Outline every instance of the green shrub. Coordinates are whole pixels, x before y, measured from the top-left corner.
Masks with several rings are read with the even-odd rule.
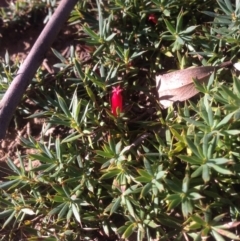
[[[158,72],[198,65],[215,65],[227,60],[238,58],[239,32],[239,1],[234,5],[229,0],[207,1],[192,0],[188,1],[141,0],[111,0],[102,2],[98,1],[80,1],[69,18],[69,23],[73,25],[81,25],[75,38],[90,50],[91,58],[85,62],[79,57],[72,45],[70,58],[65,58],[56,50],[52,50],[61,62],[54,65],[60,69],[51,83],[45,81],[50,77],[40,70],[28,88],[36,93],[30,97],[40,110],[29,117],[44,117],[46,121],[39,139],[30,136],[22,139],[23,147],[31,150],[31,154],[19,155],[19,168],[8,158],[8,164],[14,174],[1,182],[0,213],[2,233],[2,240],[13,240],[18,232],[28,240],[37,240],[38,236],[44,240],[92,240],[96,238],[105,240],[126,239],[135,234],[135,240],[239,240],[239,196],[240,154],[239,150],[240,84],[236,73],[227,74],[222,70],[212,74],[207,85],[201,86],[196,82],[196,87],[201,92],[199,96],[185,103],[176,104],[165,111],[161,109],[155,90],[155,77]],[[117,117],[112,114],[110,102],[112,88],[121,85],[125,109]],[[33,160],[39,160],[40,166],[32,167]],[[53,127],[55,131],[50,135],[45,134]]]

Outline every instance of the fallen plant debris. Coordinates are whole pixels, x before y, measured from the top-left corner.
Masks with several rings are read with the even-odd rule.
[[[214,66],[194,67],[182,70],[179,70],[168,73],[161,75],[156,76],[156,86],[161,104],[163,108],[167,108],[177,101],[184,101],[189,99],[194,96],[199,92],[196,88],[193,79],[194,79],[200,83],[200,84],[207,83],[209,78],[213,71],[219,69],[219,68],[230,67],[233,65],[231,61],[225,62],[218,66]]]

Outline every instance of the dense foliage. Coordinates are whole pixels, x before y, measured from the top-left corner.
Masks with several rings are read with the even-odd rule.
[[[19,154],[20,167],[16,166],[9,157],[8,164],[14,174],[8,177],[0,183],[0,196],[1,240],[14,240],[15,236],[21,235],[22,240],[38,240],[37,237],[47,240],[111,240],[133,238],[133,240],[239,240],[239,221],[240,129],[240,84],[237,72],[229,70],[220,70],[212,74],[207,85],[201,86],[196,81],[196,87],[201,92],[199,96],[184,103],[178,103],[166,110],[161,109],[156,92],[155,77],[157,73],[194,66],[215,65],[228,60],[238,61],[240,8],[240,1],[220,0],[215,1],[191,0],[114,0],[102,1],[87,0],[79,2],[69,17],[69,24],[79,26],[75,41],[80,43],[90,53],[90,58],[83,60],[71,45],[69,58],[62,56],[57,49],[52,50],[59,60],[54,66],[60,70],[53,76],[40,68],[28,89],[29,98],[38,108],[38,112],[29,114],[29,108],[22,103],[17,111],[33,118],[45,118],[40,138],[22,138],[22,145],[30,151],[23,155]],[[4,92],[14,76],[17,66],[10,64],[8,54],[0,67],[0,92]],[[121,86],[123,101],[123,110],[111,113],[111,100],[112,87]],[[36,167],[31,166],[32,160],[40,160],[40,165]]]

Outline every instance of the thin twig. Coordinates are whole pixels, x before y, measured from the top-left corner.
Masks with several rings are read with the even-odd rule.
[[[150,133],[145,133],[139,137],[131,144],[125,147],[121,152],[121,154],[124,154],[132,148],[137,146],[141,144],[142,142],[143,141],[147,138],[153,134]]]
[[[0,102],[0,139],[4,139],[7,128],[16,108],[22,97],[28,85],[34,76],[38,68],[42,62],[46,53],[52,44],[64,23],[78,0],[62,0],[57,8],[55,12],[45,27],[37,40],[31,50],[29,54],[20,68],[16,76]]]

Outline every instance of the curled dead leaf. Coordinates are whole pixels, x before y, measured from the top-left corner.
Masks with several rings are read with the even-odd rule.
[[[156,76],[156,87],[158,92],[161,105],[165,108],[169,107],[173,103],[177,101],[184,101],[192,97],[198,93],[198,91],[194,85],[193,78],[197,80],[201,83],[206,82],[211,74],[215,69],[219,69],[225,67],[230,67],[232,64],[231,60],[227,62],[225,62],[218,66],[209,66],[197,67],[180,70],[165,74]]]

